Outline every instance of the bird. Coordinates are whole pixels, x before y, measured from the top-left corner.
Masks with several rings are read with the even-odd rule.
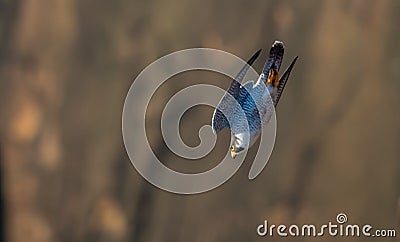
[[[281,77],[279,72],[282,62],[285,48],[283,42],[279,41],[275,41],[270,49],[268,58],[258,79],[255,83],[251,80],[243,84],[241,84],[248,70],[258,57],[262,49],[258,50],[247,62],[247,64],[243,67],[232,81],[229,88],[216,107],[212,119],[212,129],[215,135],[225,128],[230,129],[233,137],[230,149],[231,157],[234,158],[240,153],[248,149],[256,142],[260,135],[262,126],[269,122],[279,101],[292,70],[299,56],[296,56]],[[236,101],[239,105],[235,105]]]

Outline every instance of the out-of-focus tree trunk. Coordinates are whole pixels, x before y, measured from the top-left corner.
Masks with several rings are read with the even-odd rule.
[[[63,98],[62,93],[62,81],[64,77],[59,73],[66,73],[64,66],[69,65],[69,55],[74,38],[75,30],[73,11],[74,1],[34,1],[28,0],[22,2],[11,12],[13,16],[10,21],[3,22],[8,29],[11,25],[14,31],[7,31],[8,44],[6,58],[2,60],[1,70],[2,88],[2,122],[3,155],[2,164],[4,193],[7,210],[6,218],[7,222],[7,241],[55,241],[57,236],[54,232],[55,223],[48,218],[48,207],[43,207],[46,201],[50,202],[54,192],[45,177],[53,176],[58,172],[62,154],[58,117]]]
[[[4,202],[4,193],[3,188],[4,190],[3,183],[4,185],[3,178],[3,171],[2,162],[3,164],[2,155],[2,147],[0,142],[0,241],[5,241],[6,235],[5,236],[6,227],[5,229],[6,222],[6,218]]]

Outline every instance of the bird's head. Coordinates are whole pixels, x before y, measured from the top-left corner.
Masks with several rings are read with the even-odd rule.
[[[235,134],[233,137],[233,141],[230,150],[232,159],[233,158],[234,158],[240,153],[249,148],[249,134],[241,133],[239,134]]]

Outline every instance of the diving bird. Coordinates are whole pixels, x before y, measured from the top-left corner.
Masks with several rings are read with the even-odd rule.
[[[256,83],[249,81],[242,85],[242,82],[249,68],[259,56],[261,49],[255,53],[232,81],[228,90],[215,109],[212,119],[212,129],[215,134],[225,128],[229,128],[233,137],[233,141],[230,148],[231,156],[234,158],[241,152],[250,148],[260,136],[262,125],[268,123],[278,103],[292,69],[298,57],[296,56],[282,76],[278,76],[284,53],[284,47],[283,43],[279,41],[275,41],[270,50],[268,58],[261,74]],[[235,106],[235,101],[239,104]],[[247,122],[248,126],[244,123]]]

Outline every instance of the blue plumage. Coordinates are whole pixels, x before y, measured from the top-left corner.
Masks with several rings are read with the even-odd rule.
[[[225,128],[230,128],[232,134],[234,139],[231,149],[231,154],[233,158],[240,152],[250,147],[256,141],[260,134],[263,124],[268,123],[272,115],[282,93],[291,71],[298,57],[296,57],[280,79],[278,73],[281,65],[284,52],[283,42],[275,41],[271,48],[268,59],[265,65],[262,73],[256,83],[252,81],[247,82],[243,85],[241,84],[248,69],[258,56],[261,50],[254,55],[241,70],[231,84],[227,92],[218,105],[214,113],[212,121],[212,130],[216,133]]]

